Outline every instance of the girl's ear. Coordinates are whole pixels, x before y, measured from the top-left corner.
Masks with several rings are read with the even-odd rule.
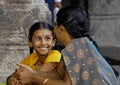
[[[30,41],[28,41],[28,46],[31,47],[32,47],[32,42]]]

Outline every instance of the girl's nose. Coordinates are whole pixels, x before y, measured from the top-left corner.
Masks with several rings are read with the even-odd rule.
[[[42,44],[46,44],[46,40],[43,39],[41,43]]]

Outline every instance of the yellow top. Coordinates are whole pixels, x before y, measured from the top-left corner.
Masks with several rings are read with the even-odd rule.
[[[20,63],[25,64],[29,66],[33,69],[35,69],[35,65],[39,58],[37,54],[35,53],[30,54],[28,57],[27,57]],[[45,63],[48,62],[60,62],[61,58],[61,53],[57,50],[52,50],[47,57],[45,61]]]

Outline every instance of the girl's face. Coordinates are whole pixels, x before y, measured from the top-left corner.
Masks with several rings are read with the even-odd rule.
[[[36,52],[38,55],[43,55],[43,56],[48,54],[52,48],[55,44],[55,40],[53,38],[52,32],[50,30],[46,29],[40,29],[36,30],[33,34],[33,35],[32,39],[31,44],[33,48]]]

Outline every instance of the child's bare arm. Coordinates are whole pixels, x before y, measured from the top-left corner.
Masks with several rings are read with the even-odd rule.
[[[44,64],[43,64],[40,69],[39,71],[48,72],[55,70],[58,64],[59,63],[53,62],[48,62]]]

